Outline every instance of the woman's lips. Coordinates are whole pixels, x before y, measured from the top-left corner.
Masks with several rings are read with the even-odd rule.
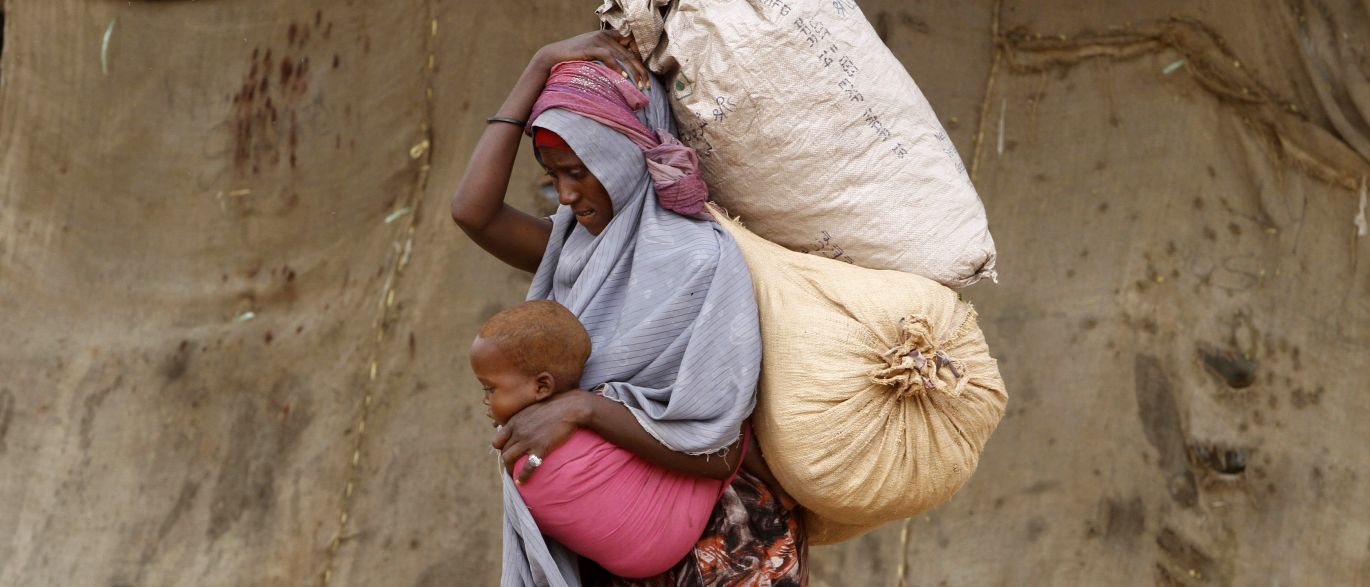
[[[591,216],[596,212],[592,209],[588,210],[579,211],[575,212],[575,216],[582,218]]]

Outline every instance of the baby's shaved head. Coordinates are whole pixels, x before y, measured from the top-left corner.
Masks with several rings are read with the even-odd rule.
[[[591,341],[589,335],[575,316],[564,306],[550,300],[536,300],[523,303],[498,313],[481,326],[478,337],[492,343],[524,374],[531,375],[546,372],[555,377],[557,392],[565,391],[579,386],[583,368],[591,353]]]

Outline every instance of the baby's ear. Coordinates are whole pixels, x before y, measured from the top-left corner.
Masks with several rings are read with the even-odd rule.
[[[536,386],[535,393],[536,400],[541,400],[551,396],[557,390],[555,377],[551,374],[547,372],[543,372],[538,374],[535,381]]]

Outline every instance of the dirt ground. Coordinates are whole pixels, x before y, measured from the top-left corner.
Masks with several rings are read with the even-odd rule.
[[[0,585],[485,585],[497,582],[500,507],[490,435],[463,352],[483,318],[522,298],[529,279],[475,249],[449,221],[446,204],[483,125],[538,45],[595,27],[594,3],[401,1],[92,2],[77,0],[4,0],[0,61],[0,563]],[[1370,239],[1355,232],[1370,157],[1370,3],[1363,0],[1143,0],[1105,3],[1076,0],[868,0],[861,7],[923,88],[975,175],[999,248],[1000,282],[968,289],[1010,389],[1010,409],[970,484],[947,506],[848,543],[813,551],[813,585],[1370,585],[1370,435],[1357,425],[1370,414]],[[521,160],[510,201],[529,210],[543,206],[534,163]]]

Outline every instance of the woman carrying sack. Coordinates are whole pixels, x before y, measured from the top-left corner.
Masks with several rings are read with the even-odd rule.
[[[509,265],[535,274],[528,298],[556,300],[574,312],[592,337],[594,349],[581,381],[583,389],[598,388],[599,394],[579,390],[555,395],[516,414],[493,440],[508,469],[523,455],[547,455],[579,428],[587,428],[656,465],[687,474],[723,479],[742,466],[731,486],[724,491],[695,550],[661,576],[634,580],[609,576],[541,535],[506,473],[503,585],[707,585],[742,584],[803,585],[806,577],[806,542],[797,510],[778,487],[755,448],[744,445],[742,430],[754,407],[761,356],[757,311],[749,272],[732,238],[718,224],[701,219],[705,195],[693,152],[677,143],[664,87],[647,73],[630,39],[599,31],[548,45],[535,56],[480,139],[452,203],[452,217],[474,242]],[[532,218],[503,202],[523,131],[541,135],[535,153],[554,181],[562,205],[550,219]]]

